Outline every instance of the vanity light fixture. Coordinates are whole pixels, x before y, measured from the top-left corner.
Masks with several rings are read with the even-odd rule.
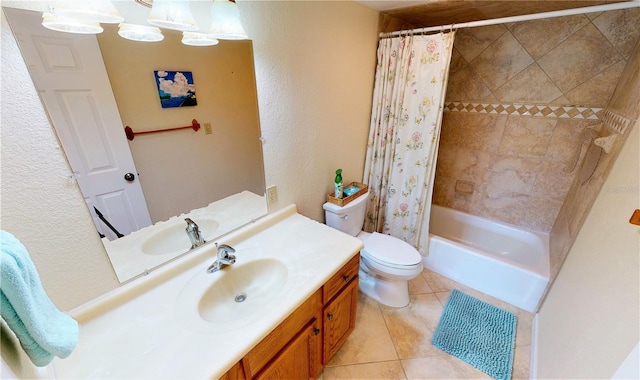
[[[189,2],[185,0],[154,0],[152,4],[152,8],[147,20],[150,24],[163,28],[184,31],[197,31],[199,28],[193,16],[189,7]]]
[[[118,34],[122,37],[130,40],[146,42],[161,41],[164,37],[159,28],[183,31],[182,43],[191,46],[211,46],[219,43],[218,39],[236,40],[249,38],[241,23],[239,11],[234,0],[210,0],[211,27],[208,33],[196,32],[200,29],[191,12],[188,0],[134,0],[140,4],[152,8],[146,21],[154,26],[126,23],[124,19],[109,0],[57,0],[51,13],[44,12],[42,25],[50,29],[63,32],[87,34],[96,34],[104,31],[99,23],[120,23]]]
[[[45,28],[56,31],[80,34],[95,34],[103,32],[103,29],[98,22],[87,22],[75,19],[65,18],[49,12],[44,12],[42,17],[43,19],[42,24]]]
[[[164,38],[159,28],[152,26],[124,23],[119,24],[119,29],[118,34],[122,37],[129,40],[145,42],[155,42],[163,40]]]
[[[84,0],[80,1],[76,0],[57,0],[55,4],[55,9],[54,13],[58,16],[70,19],[101,23],[119,23],[125,20],[124,18],[109,0]]]
[[[211,46],[216,45],[220,42],[210,35],[203,33],[193,32],[189,32],[185,31],[183,34],[182,43],[186,45],[193,46]]]
[[[238,8],[234,1],[224,0],[213,0],[211,7],[211,26],[209,33],[213,37],[219,39],[226,39],[230,40],[247,39],[248,36],[243,27],[240,20],[240,16]]]

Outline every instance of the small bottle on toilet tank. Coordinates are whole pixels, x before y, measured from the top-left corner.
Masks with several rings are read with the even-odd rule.
[[[342,173],[342,169],[338,169],[337,171],[336,169],[336,176],[334,182],[334,197],[338,199],[342,199],[343,197],[343,188]]]

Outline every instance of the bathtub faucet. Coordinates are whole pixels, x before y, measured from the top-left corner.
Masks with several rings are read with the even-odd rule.
[[[191,244],[191,250],[205,243],[205,241],[202,236],[198,225],[194,221],[189,218],[185,218],[187,225],[185,230],[190,240]]]
[[[234,264],[236,260],[235,256],[231,254],[236,252],[236,250],[230,246],[226,244],[218,245],[216,242],[217,254],[217,258],[215,262],[207,268],[207,273],[213,273],[221,269],[225,266]]]

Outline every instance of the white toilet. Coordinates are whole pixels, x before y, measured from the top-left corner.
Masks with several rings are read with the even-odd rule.
[[[364,223],[366,204],[369,194],[368,192],[342,207],[332,203],[328,202],[323,205],[327,225],[358,238],[363,242],[364,248],[361,252],[361,257],[359,275],[359,288],[366,295],[385,305],[392,307],[403,307],[409,305],[408,281],[416,277],[421,273],[423,268],[421,256],[417,250],[406,242],[394,237],[376,232],[368,233],[361,230]]]

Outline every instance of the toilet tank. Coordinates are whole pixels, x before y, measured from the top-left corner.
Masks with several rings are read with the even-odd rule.
[[[355,237],[362,229],[364,221],[365,213],[369,192],[367,192],[342,207],[332,203],[328,202],[323,205],[325,212],[326,225],[339,230]]]

